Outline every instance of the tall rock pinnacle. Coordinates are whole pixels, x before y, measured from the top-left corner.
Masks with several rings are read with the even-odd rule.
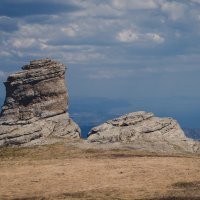
[[[22,67],[23,71],[18,72],[10,75],[5,83],[6,91],[6,97],[0,117],[0,146],[11,145],[20,145],[36,143],[40,143],[49,137],[65,137],[76,138],[80,137],[80,129],[69,117],[67,112],[68,102],[67,90],[65,84],[65,66],[58,62],[48,59],[31,61],[30,64]]]

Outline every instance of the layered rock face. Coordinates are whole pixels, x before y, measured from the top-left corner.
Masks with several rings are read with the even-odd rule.
[[[30,64],[22,67],[23,71],[18,72],[10,75],[5,83],[6,89],[6,98],[2,110],[0,118],[0,146],[11,145],[21,145],[29,143],[40,142],[44,140],[48,137],[65,137],[76,138],[80,137],[80,129],[69,117],[67,111],[68,101],[67,92],[65,84],[65,66],[58,62],[48,59],[43,59],[41,60],[31,61]]]
[[[200,143],[186,137],[183,131],[175,120],[171,118],[159,118],[154,116],[153,113],[143,112],[133,112],[115,119],[107,121],[103,124],[92,129],[88,135],[88,141],[91,143],[96,143],[109,144],[113,143],[128,144],[133,148],[147,151],[156,152],[170,153],[183,152],[200,153]]]

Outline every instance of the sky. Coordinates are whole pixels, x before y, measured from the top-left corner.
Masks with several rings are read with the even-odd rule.
[[[87,112],[96,112],[94,105],[101,107],[106,115],[113,111],[114,115],[141,110],[151,111],[160,116],[175,117],[183,127],[200,128],[200,94],[199,90],[200,82],[200,0],[72,0],[1,0],[0,9],[0,98],[4,98],[5,92],[3,84],[8,74],[18,71],[31,60],[45,58],[51,58],[59,61],[67,65],[67,83],[70,99],[76,99],[76,104],[71,103],[71,107],[76,106],[88,106]],[[84,112],[79,112],[76,107],[76,116],[84,118]],[[105,102],[110,105],[104,106]],[[96,105],[94,101],[99,101]],[[127,105],[122,106],[122,102]]]

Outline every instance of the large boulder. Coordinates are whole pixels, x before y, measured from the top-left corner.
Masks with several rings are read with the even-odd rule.
[[[31,61],[30,64],[22,67],[23,71],[18,72],[13,74],[8,77],[6,82],[4,83],[6,88],[6,96],[0,117],[0,146],[17,145],[21,145],[37,143],[44,142],[45,138],[54,137],[80,138],[80,129],[69,117],[67,112],[68,102],[67,90],[65,84],[65,66],[58,62],[48,59],[39,60]]]
[[[186,137],[183,131],[175,120],[171,118],[163,118],[155,117],[153,113],[143,112],[133,112],[112,120],[110,120],[101,125],[94,128],[89,132],[88,137],[88,143],[113,144],[128,144],[133,148],[142,150],[146,151],[167,153],[182,152],[200,153],[200,143]]]

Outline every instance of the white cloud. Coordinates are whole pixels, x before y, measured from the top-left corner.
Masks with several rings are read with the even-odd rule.
[[[91,53],[85,52],[78,52],[74,53],[70,52],[66,53],[68,52],[60,52],[60,54],[62,57],[62,59],[65,59],[65,62],[70,63],[88,63],[93,61],[94,63],[97,60],[103,60],[104,58],[104,57],[101,53],[95,52]]]
[[[200,3],[200,0],[191,0],[191,2],[198,3]]]
[[[161,6],[161,10],[165,13],[167,14],[170,19],[175,21],[185,16],[186,6],[187,8],[186,4],[180,3],[174,1],[174,2],[165,1],[161,1],[160,6]]]
[[[138,43],[130,48],[140,48],[140,52],[146,52],[145,47],[149,45],[157,51],[160,45],[151,45],[154,44],[167,44],[178,38],[180,43],[184,35],[181,23],[177,28],[177,32],[175,35],[176,27],[172,21],[168,20],[166,16],[169,16],[170,19],[177,20],[184,16],[188,3],[184,1],[158,0],[120,0],[98,1],[89,0],[85,1],[81,0],[69,0],[73,3],[83,8],[72,13],[64,13],[57,15],[40,17],[34,22],[34,17],[21,19],[17,19],[19,29],[9,33],[0,33],[0,57],[9,55],[22,57],[28,56],[33,58],[40,56],[48,57],[50,55],[65,59],[67,56],[69,63],[90,62],[97,62],[103,59],[110,63],[115,61],[128,60],[131,62],[130,49],[128,45],[124,45],[121,49],[115,49],[115,44],[119,42],[126,43]],[[87,51],[87,45],[91,45],[94,48],[91,52]],[[66,48],[67,45],[76,46],[82,48]],[[189,26],[189,18],[183,22]],[[122,57],[121,53],[122,49],[127,54]],[[63,2],[68,2],[65,0],[59,0]],[[160,48],[164,49],[165,45]],[[190,0],[190,5],[193,5]],[[37,20],[41,18],[41,21]],[[193,0],[195,2],[198,0]]]
[[[6,40],[4,39],[3,41],[5,46],[9,46],[10,47],[6,50],[11,53],[11,49],[23,50],[26,51],[25,54],[27,53],[28,49],[33,50],[40,49],[44,49],[47,42],[49,38],[51,38],[53,32],[54,35],[53,29],[55,30],[53,26],[36,24],[27,24],[21,23],[18,30],[12,33]]]
[[[82,0],[73,0],[73,3],[77,5],[78,6],[80,6],[85,9],[82,9],[73,13],[72,15],[73,19],[75,17],[81,17],[104,16],[120,16],[121,14],[121,12],[112,6],[111,0],[110,0],[106,2],[101,2],[100,0],[97,4],[97,1],[91,0],[84,1]]]
[[[153,33],[147,33],[146,36],[146,38],[153,41],[157,43],[163,43],[165,40],[165,38],[160,36],[159,34]]]
[[[5,76],[5,72],[1,71],[0,72],[0,77],[4,77]]]
[[[124,30],[122,31],[117,34],[116,39],[122,42],[131,42],[138,41],[139,39],[139,34],[131,30]]]
[[[65,33],[68,37],[76,37],[77,33],[79,30],[79,26],[76,24],[72,24],[67,27],[61,27],[61,31]]]
[[[8,20],[12,18],[5,16],[0,16],[0,21]]]
[[[142,0],[112,0],[112,4],[115,8],[120,9],[154,9],[158,7],[158,5],[156,1],[157,0],[140,1]]]
[[[35,24],[21,24],[18,31],[17,30],[16,35],[18,35],[22,37],[29,38],[46,39],[50,37],[54,34],[58,32],[59,32],[60,29],[57,29],[58,25],[56,24],[48,24],[48,25],[33,23]]]
[[[0,70],[0,79],[6,80],[5,79],[7,78],[8,74],[8,73]]]
[[[123,42],[132,42],[141,41],[139,42],[148,41],[152,41],[156,43],[163,43],[165,40],[165,38],[156,33],[140,33],[130,30],[122,30],[121,32],[117,33],[116,38],[118,41]]]
[[[0,57],[7,57],[11,55],[11,53],[7,51],[2,50],[1,52],[0,50]]]
[[[88,77],[88,78],[93,79],[102,79],[106,80],[120,78],[124,78],[131,77],[139,75],[152,74],[160,74],[160,73],[164,74],[177,73],[185,71],[187,72],[195,70],[197,70],[199,71],[198,67],[196,68],[191,69],[187,66],[169,65],[171,66],[157,67],[144,67],[136,68],[133,66],[130,68],[116,68],[118,67],[112,68],[103,68],[105,67],[97,68],[87,68],[82,70],[87,71]]]
[[[13,47],[18,48],[29,48],[34,46],[34,44],[35,46],[37,42],[35,38],[22,38],[18,39],[20,38],[16,38],[12,40],[11,39],[12,45]]]
[[[89,70],[89,75],[88,75],[90,79],[111,79],[121,77],[128,77],[134,74],[135,72],[135,70],[133,69],[122,69],[118,68],[110,69],[102,68],[104,69],[89,69],[88,72]]]
[[[98,68],[100,69],[94,68],[96,69],[89,69],[88,72],[88,77],[91,79],[107,79],[124,78],[129,77],[140,74],[149,73],[158,73],[159,71],[158,69],[152,68],[145,68],[137,69],[131,68],[133,69],[114,68]]]

